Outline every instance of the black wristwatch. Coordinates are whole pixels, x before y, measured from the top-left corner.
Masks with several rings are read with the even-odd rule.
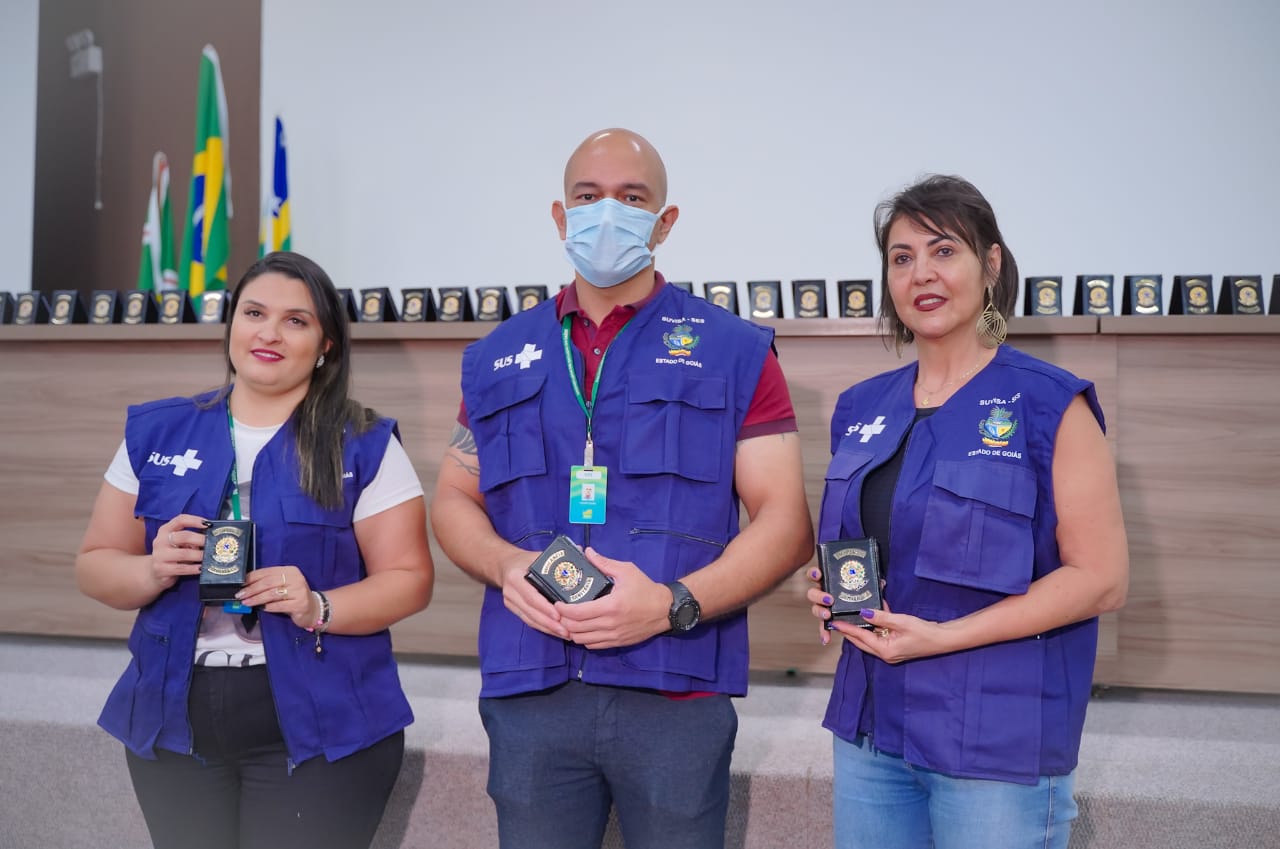
[[[679,580],[665,585],[672,591],[673,600],[669,613],[669,621],[672,632],[686,632],[694,628],[700,622],[700,605],[687,588]]]

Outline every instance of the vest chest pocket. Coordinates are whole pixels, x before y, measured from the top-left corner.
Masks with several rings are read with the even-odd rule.
[[[546,376],[540,374],[502,380],[486,388],[480,403],[468,415],[476,441],[480,466],[479,487],[483,493],[520,477],[544,475],[546,471],[545,450],[541,417],[542,391]]]
[[[1033,518],[1036,510],[1037,490],[1035,475],[1029,468],[983,459],[972,461],[938,461],[924,517],[924,531],[914,572],[920,577],[1003,594],[1025,594],[1031,580],[1034,566]]]
[[[273,540],[264,535],[258,543],[259,567],[286,564],[298,566],[312,583],[318,582],[321,589],[352,582],[364,576],[358,567],[361,562],[351,527],[352,502],[336,510],[325,509],[304,495],[281,496],[281,515],[285,523],[283,539]]]
[[[691,378],[667,371],[661,375],[647,374],[632,377],[627,387],[627,403],[624,415],[620,472],[631,475],[671,474],[695,481],[718,482],[721,478],[727,409],[727,382],[721,378]]]
[[[150,477],[144,476],[139,479],[139,489],[135,501],[135,516],[143,518],[146,528],[146,541],[148,545],[152,542],[159,526],[167,522],[175,516],[185,512],[191,512],[189,508],[197,492],[197,487],[193,484],[179,483],[174,475],[167,474],[163,477]]]
[[[825,476],[825,483],[820,510],[819,532],[821,541],[836,539],[841,537],[841,529],[845,524],[843,520],[844,508],[856,473],[870,462],[875,455],[865,450],[845,450],[843,443],[837,449],[831,460]]]

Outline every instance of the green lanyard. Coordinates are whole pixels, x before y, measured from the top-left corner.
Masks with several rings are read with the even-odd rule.
[[[232,460],[230,476],[232,520],[241,520],[241,513],[236,460],[234,426],[233,418],[228,403],[227,412],[227,417],[232,449]]]
[[[586,417],[586,443],[583,465],[589,468],[594,466],[594,451],[592,435],[592,427],[594,403],[599,397],[599,389],[604,361],[609,349],[602,354],[596,370],[589,403],[584,397],[572,358],[570,335],[572,316],[566,315],[562,322],[562,340],[569,376],[576,398]],[[614,342],[630,323],[630,317],[614,337]]]
[[[231,505],[232,519],[238,521],[242,520],[239,492],[236,456],[236,448],[233,419],[228,402],[227,413],[227,418],[232,450],[232,459],[230,475]],[[223,601],[222,608],[224,612],[240,614],[247,631],[252,631],[256,626],[258,618],[258,611],[248,607],[238,600]],[[317,653],[319,653],[319,637],[317,633]]]

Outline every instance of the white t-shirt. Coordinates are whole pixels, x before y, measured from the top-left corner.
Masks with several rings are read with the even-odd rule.
[[[195,664],[209,666],[248,666],[264,664],[266,660],[259,627],[247,632],[240,614],[225,612],[219,605],[206,605],[196,645]],[[373,479],[359,495],[353,510],[353,523],[377,514],[425,493],[401,442],[393,437],[389,442],[378,471]],[[242,519],[251,517],[250,488],[252,472],[257,455],[282,426],[252,427],[236,421],[234,431],[237,477]],[[123,440],[104,477],[109,484],[129,494],[138,495],[139,484],[130,462],[126,444]],[[231,518],[229,500],[222,518]]]

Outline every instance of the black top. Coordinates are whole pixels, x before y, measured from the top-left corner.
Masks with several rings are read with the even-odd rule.
[[[860,513],[865,536],[876,538],[879,551],[879,562],[882,578],[887,576],[890,556],[889,539],[893,498],[904,459],[905,449],[915,425],[920,421],[932,415],[938,407],[917,408],[915,418],[890,460],[867,475],[862,488],[860,500]]]

